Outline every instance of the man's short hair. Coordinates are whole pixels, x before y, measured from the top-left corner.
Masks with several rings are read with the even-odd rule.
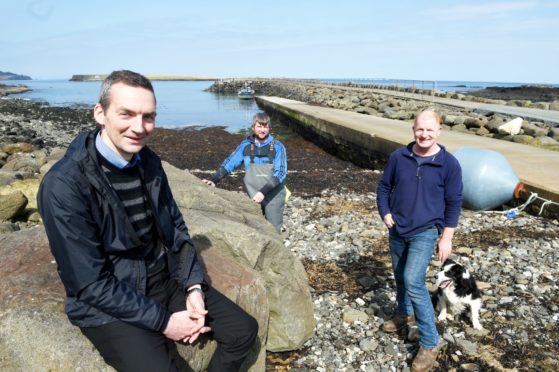
[[[420,111],[416,113],[414,122],[413,126],[414,124],[414,128],[417,123],[417,120],[420,115],[427,114],[435,118],[435,119],[440,126],[442,123],[442,119],[439,113],[433,108],[429,108]]]
[[[270,127],[271,127],[271,123],[270,118],[266,113],[262,112],[258,112],[253,116],[252,123],[252,127],[253,127],[257,124],[255,123],[259,123],[263,125],[267,125]]]
[[[106,110],[110,104],[110,90],[113,85],[117,83],[122,83],[129,86],[145,88],[150,91],[156,96],[150,80],[141,74],[128,70],[117,70],[119,71],[114,71],[106,77],[101,86],[99,98],[99,104]]]

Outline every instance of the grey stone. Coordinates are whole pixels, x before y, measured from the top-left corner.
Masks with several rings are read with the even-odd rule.
[[[512,141],[517,143],[526,144],[532,144],[535,140],[535,138],[531,136],[522,134],[518,135],[516,135],[512,137]]]
[[[19,226],[17,224],[13,223],[0,223],[0,234],[12,233],[13,232],[20,230]]]
[[[469,132],[465,125],[463,124],[455,124],[452,128],[453,132],[454,131],[465,133]]]
[[[0,146],[0,151],[10,155],[18,153],[29,153],[33,150],[33,146],[29,143],[14,143],[12,144],[7,144],[1,147]]]
[[[10,184],[19,179],[23,179],[23,175],[21,172],[2,169],[0,169],[0,186],[5,186]]]
[[[443,123],[450,126],[454,125],[454,124],[456,117],[455,115],[445,114],[442,119],[443,119]]]
[[[456,116],[454,120],[454,125],[465,125],[466,122],[469,118],[465,116]]]
[[[464,124],[468,129],[473,128],[479,129],[479,128],[483,127],[483,122],[480,120],[481,119],[468,117],[468,118],[465,119]]]
[[[549,102],[535,102],[530,105],[530,108],[540,109],[545,110],[549,110],[550,104]]]
[[[0,221],[4,221],[13,219],[19,216],[23,211],[27,205],[28,201],[24,194],[20,191],[16,191],[9,194],[4,195],[0,193]]]
[[[349,307],[344,309],[342,313],[342,317],[343,321],[350,324],[358,321],[362,323],[363,323],[367,322],[370,318],[368,314],[366,312],[350,308]]]
[[[540,125],[535,124],[535,123],[524,121],[522,124],[522,128],[525,134],[532,136],[532,137],[547,136],[549,132],[549,128],[545,127],[542,122]]]
[[[465,339],[456,339],[456,343],[460,348],[462,350],[468,354],[474,354],[476,353],[478,349],[478,345],[477,344]]]
[[[554,110],[559,111],[559,100],[554,100],[556,101],[551,102],[549,106],[549,110]]]
[[[37,161],[36,157],[31,153],[17,153],[9,157],[6,163],[2,168],[6,170],[17,171],[32,175],[39,172],[40,166]]]
[[[559,146],[559,141],[553,138],[546,136],[539,136],[541,137],[536,137],[533,143],[533,144],[537,145],[550,146]]]
[[[490,119],[486,125],[486,128],[492,132],[495,133],[499,133],[499,128],[504,122],[503,118],[497,116]]]
[[[366,338],[368,339],[364,339],[359,342],[359,346],[362,351],[369,352],[373,352],[377,349],[378,345],[378,341],[375,340],[370,338]]]

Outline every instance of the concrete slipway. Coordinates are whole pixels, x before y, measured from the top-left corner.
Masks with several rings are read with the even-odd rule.
[[[302,102],[276,97],[257,97],[259,105],[289,118],[301,125],[297,129],[320,144],[327,147],[341,157],[369,167],[382,163],[392,151],[412,141],[413,135],[410,123],[347,111],[311,105]],[[495,151],[505,156],[519,179],[526,187],[528,194],[535,191],[542,198],[559,202],[559,152],[551,151],[516,143],[452,131],[443,131],[439,140],[451,153],[461,147],[476,147]],[[545,207],[546,215],[559,216],[557,205],[550,204]]]

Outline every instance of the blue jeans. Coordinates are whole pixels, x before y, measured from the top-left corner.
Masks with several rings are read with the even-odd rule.
[[[436,328],[434,311],[429,293],[425,283],[427,267],[430,261],[439,232],[435,226],[411,237],[402,237],[392,228],[389,233],[389,244],[397,290],[397,314],[408,316],[414,313],[420,336],[419,345],[430,350],[438,345],[438,332]]]

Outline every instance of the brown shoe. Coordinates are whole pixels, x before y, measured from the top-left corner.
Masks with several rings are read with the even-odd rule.
[[[420,346],[419,350],[413,361],[411,369],[412,372],[426,372],[430,371],[434,364],[439,354],[446,346],[446,342],[441,341],[435,348],[431,349],[426,349]]]
[[[415,324],[415,317],[413,313],[412,315],[408,316],[396,315],[391,319],[383,323],[382,328],[384,332],[391,333],[396,332],[408,325]]]

